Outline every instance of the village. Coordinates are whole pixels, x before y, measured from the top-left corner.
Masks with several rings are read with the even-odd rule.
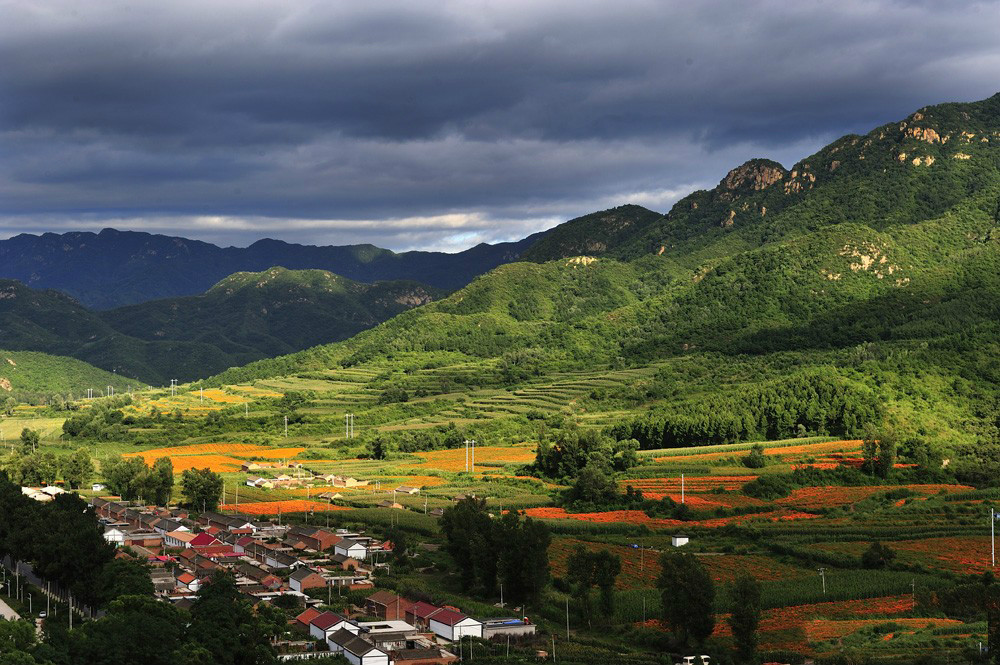
[[[269,603],[303,609],[291,623],[293,638],[275,644],[279,660],[306,660],[340,653],[353,665],[426,665],[451,663],[459,659],[462,637],[506,640],[535,634],[536,626],[524,617],[477,619],[452,606],[437,606],[419,599],[410,599],[376,587],[377,571],[386,567],[394,544],[356,531],[283,524],[242,515],[207,511],[196,515],[184,509],[141,505],[95,497],[89,501],[100,521],[105,540],[118,547],[117,557],[134,557],[147,563],[157,598],[183,608],[191,607],[199,590],[219,571],[231,573],[245,598],[254,605]],[[334,596],[347,592],[370,591],[362,606],[351,606],[347,612],[337,613],[324,608]]]

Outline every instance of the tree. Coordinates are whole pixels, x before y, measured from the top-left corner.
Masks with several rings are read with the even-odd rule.
[[[446,549],[456,562],[464,588],[486,596],[496,595],[498,581],[503,585],[505,599],[515,603],[537,599],[549,578],[548,549],[551,539],[548,527],[540,521],[522,517],[519,513],[511,510],[494,520],[489,514],[483,499],[467,498],[446,509],[440,520],[442,530],[446,538]]]
[[[161,602],[150,596],[127,595],[111,602],[105,616],[95,621],[89,621],[70,633],[70,662],[92,665],[173,665],[177,662],[175,656],[184,642],[185,620],[181,612],[171,604]]]
[[[102,462],[101,469],[106,485],[111,492],[120,496],[126,500],[132,500],[139,496],[142,485],[139,481],[142,475],[146,472],[147,468],[141,457],[124,458],[120,456],[114,456]]]
[[[879,434],[877,428],[870,423],[865,426],[862,444],[863,470],[870,473],[874,472],[877,460],[878,438]]]
[[[25,427],[22,430],[20,437],[22,453],[26,455],[33,453],[37,450],[40,439],[38,432]]]
[[[734,641],[736,645],[736,662],[748,664],[755,662],[758,639],[758,629],[762,612],[761,589],[760,583],[745,571],[741,571],[729,586],[729,593],[732,604],[732,611],[727,620],[732,630]]]
[[[250,604],[244,600],[231,574],[217,570],[198,592],[198,598],[190,610],[191,622],[188,631],[189,641],[207,649],[212,655],[211,663],[218,665],[263,665],[276,662],[270,643],[269,629],[256,617]]]
[[[766,464],[766,457],[763,446],[758,443],[752,446],[748,455],[742,459],[743,465],[748,468],[757,469],[763,468]]]
[[[181,481],[183,493],[187,499],[187,505],[192,509],[205,511],[214,510],[218,507],[223,488],[223,480],[221,476],[207,469],[188,469],[183,472]]]
[[[566,503],[573,505],[590,506],[598,507],[604,505],[615,503],[618,499],[618,486],[613,477],[595,463],[590,463],[580,471],[575,482],[565,494]]]
[[[144,562],[137,559],[127,558],[120,559],[116,558],[103,567],[99,580],[101,595],[100,601],[103,607],[119,597],[132,595],[147,596],[153,595],[154,589],[150,576],[149,566]]]
[[[171,458],[167,457],[156,458],[150,474],[154,500],[157,505],[164,506],[169,504],[172,494],[174,482],[174,474]]]
[[[71,488],[76,489],[82,486],[90,477],[94,472],[94,466],[90,455],[87,450],[80,448],[66,458],[63,465],[63,478]]]
[[[384,437],[380,433],[376,433],[368,443],[369,454],[372,459],[381,460],[386,458],[388,450],[388,445]]]
[[[598,587],[600,594],[600,606],[602,614],[609,619],[614,616],[614,589],[616,580],[621,571],[621,558],[607,550],[601,550],[593,555],[594,561],[594,581]]]
[[[896,453],[898,438],[895,429],[885,425],[881,430],[878,442],[878,457],[876,469],[877,474],[882,478],[888,478],[894,466],[896,459]]]
[[[661,592],[662,606],[662,618],[673,630],[680,642],[687,644],[692,638],[699,645],[712,634],[715,623],[713,606],[715,595],[714,584],[706,569],[694,555],[676,552],[665,552],[660,558],[661,572],[656,583]]]
[[[594,579],[594,558],[583,546],[578,544],[568,558],[566,579],[570,587],[570,592],[574,600],[575,608],[583,620],[589,625],[592,618],[592,608],[590,592]]]
[[[896,553],[888,546],[878,541],[873,541],[861,556],[862,565],[866,568],[875,569],[885,568],[896,558]]]

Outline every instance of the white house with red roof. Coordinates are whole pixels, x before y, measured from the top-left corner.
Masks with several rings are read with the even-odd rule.
[[[327,611],[312,618],[309,622],[309,631],[311,636],[317,639],[326,640],[328,636],[342,629],[346,630],[355,634],[360,633],[360,628],[355,624],[335,613]]]
[[[450,609],[443,608],[429,615],[428,622],[429,629],[442,638],[452,641],[457,641],[466,636],[482,638],[483,624],[476,619]]]

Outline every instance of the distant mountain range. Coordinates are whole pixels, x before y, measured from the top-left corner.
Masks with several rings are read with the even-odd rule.
[[[391,281],[363,284],[321,270],[291,271],[280,267],[257,273],[234,273],[201,295],[165,299],[99,312],[90,311],[58,290],[33,290],[14,280],[0,280],[0,340],[7,349],[37,351],[73,357],[133,379],[162,384],[173,378],[185,381],[262,358],[289,353],[315,345],[345,339],[399,313],[442,296],[445,291],[413,282]]]
[[[517,260],[523,252],[545,236],[544,231],[515,242],[479,245],[458,253],[412,251],[399,253],[369,245],[335,246],[308,246],[264,238],[245,248],[222,248],[207,242],[147,233],[106,229],[98,233],[85,232],[22,234],[0,242],[0,278],[15,279],[34,289],[58,289],[91,309],[106,309],[158,299],[201,294],[224,278],[238,272],[259,272],[278,265],[290,269],[323,269],[352,280],[369,283],[386,280],[417,281],[441,289],[454,290],[494,267]]]

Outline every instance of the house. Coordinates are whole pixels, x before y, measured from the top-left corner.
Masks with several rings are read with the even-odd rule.
[[[432,614],[441,610],[441,608],[422,601],[414,603],[404,614],[404,617],[407,622],[424,629],[428,628],[429,619]]]
[[[365,599],[365,613],[372,616],[376,616],[385,620],[400,620],[405,619],[406,613],[414,604],[413,602],[401,597],[396,594],[386,590],[380,590]]]
[[[428,513],[433,517],[440,517],[444,514],[444,510],[441,508],[434,508]]]
[[[671,541],[672,546],[676,547],[680,547],[686,545],[689,541],[689,537],[685,535],[681,534],[677,534],[672,536]]]
[[[414,495],[419,493],[420,489],[415,487],[407,486],[399,486],[395,491],[400,493],[404,493],[410,495]]]
[[[439,636],[447,640],[456,641],[465,636],[482,638],[483,624],[477,620],[450,609],[442,609],[428,616],[428,628]]]
[[[191,542],[198,535],[186,530],[184,531],[176,531],[168,532],[163,535],[163,541],[166,547],[175,548],[191,548]]]
[[[106,487],[105,485],[101,483],[96,483],[92,484],[92,491],[96,492],[103,491],[107,488]]]
[[[331,652],[342,654],[352,665],[390,665],[389,654],[379,649],[361,637],[346,630],[339,630],[327,637],[327,643]]]
[[[316,588],[322,588],[328,585],[327,579],[307,566],[301,566],[290,575],[289,580],[289,587],[293,590],[302,593],[309,589]]]
[[[356,634],[360,632],[360,628],[355,624],[335,613],[327,611],[314,617],[309,623],[309,631],[311,636],[317,639],[325,639],[331,634],[340,630],[344,630]]]
[[[342,538],[335,546],[335,553],[347,557],[353,558],[359,560],[366,559],[368,551],[366,546],[361,542],[347,538]]]
[[[154,568],[150,570],[150,577],[156,593],[168,593],[174,589],[176,585],[176,581],[173,574],[164,568]]]
[[[308,608],[294,618],[295,627],[308,632],[311,621],[322,613],[322,612],[314,608]]]
[[[304,544],[306,548],[315,551],[324,551],[334,546],[341,539],[335,533],[318,528],[313,528],[294,526],[289,528],[287,534],[289,538],[300,542]]]
[[[518,637],[534,635],[536,631],[536,626],[525,620],[513,618],[495,618],[491,619],[484,619],[483,624],[482,637],[485,639],[490,639],[497,636],[509,636]]]
[[[113,526],[106,526],[103,536],[107,542],[116,546],[122,546],[125,541],[126,532],[120,528]]]
[[[399,509],[404,509],[403,505],[397,502],[388,500],[382,500],[378,505],[378,507],[386,508]]]
[[[351,557],[347,557],[342,555],[335,554],[330,557],[330,561],[342,570],[349,571],[358,570],[361,565],[360,561]]]
[[[193,592],[197,592],[201,587],[201,581],[192,574],[188,572],[184,572],[176,576],[176,586],[179,587],[185,588]]]
[[[126,532],[124,540],[124,545],[130,547],[140,546],[146,548],[158,550],[163,547],[163,538],[160,534],[150,531],[141,531]]]
[[[195,548],[200,548],[216,546],[220,544],[220,541],[209,533],[203,531],[203,532],[196,534],[194,538],[189,541],[188,546]]]

